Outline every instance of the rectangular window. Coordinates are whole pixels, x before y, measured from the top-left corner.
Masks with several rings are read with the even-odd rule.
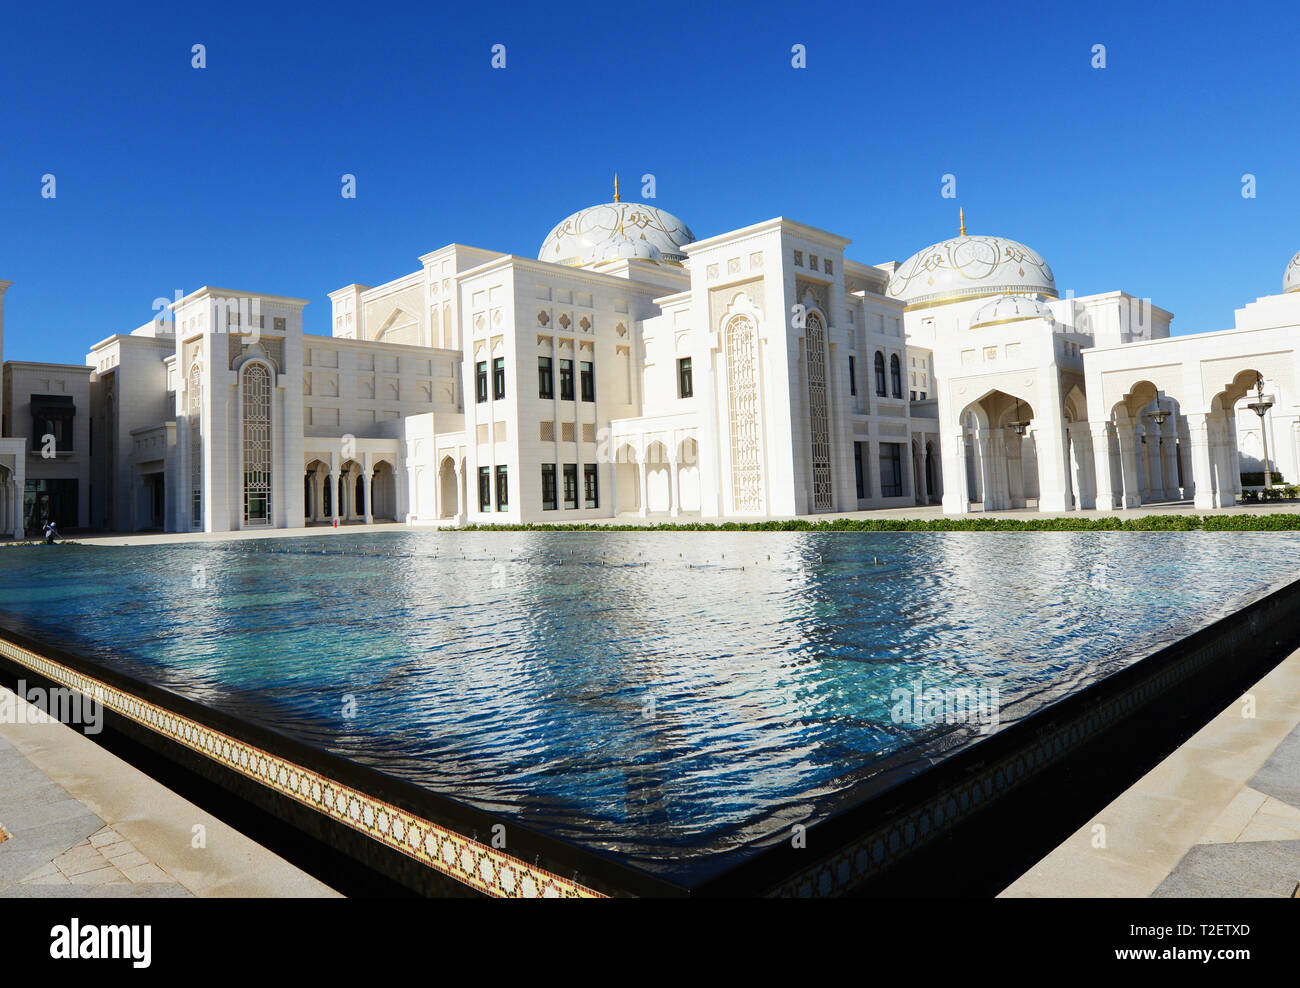
[[[560,362],[560,399],[567,401],[574,401],[573,361],[562,359]]]
[[[498,357],[493,359],[493,380],[494,400],[501,400],[505,398],[506,394],[506,382],[505,361],[503,357]]]
[[[910,396],[910,400],[915,401],[917,400],[917,392],[913,390],[909,392]]]
[[[485,403],[488,399],[488,386],[487,361],[478,361],[475,365],[475,376],[476,398],[477,403]]]
[[[864,467],[864,443],[858,442],[854,442],[854,448],[855,470],[857,498],[860,500],[866,498]]]
[[[497,465],[496,470],[496,505],[497,511],[503,511],[508,510],[509,499],[508,494],[508,469],[506,465]]]
[[[478,473],[479,503],[480,511],[486,512],[491,510],[491,484],[490,467],[484,466],[479,468]]]
[[[565,464],[563,468],[564,500],[566,508],[578,508],[577,477],[577,464]]]
[[[552,358],[548,357],[539,357],[538,362],[539,398],[551,400],[554,396]]]
[[[584,464],[584,501],[585,507],[592,508],[598,507],[598,473],[596,464]]]
[[[690,357],[678,359],[678,386],[679,398],[689,398],[693,396],[692,362]]]
[[[856,384],[856,376],[855,357],[851,354],[848,358],[849,364],[850,394],[855,397],[857,393]]]
[[[903,495],[902,453],[902,444],[894,443],[880,443],[880,468],[881,492],[883,497],[899,497]]]
[[[556,464],[541,464],[542,506],[543,510],[557,510],[557,479]]]
[[[581,399],[584,402],[595,402],[594,373],[594,369],[593,362],[580,362],[580,377]]]

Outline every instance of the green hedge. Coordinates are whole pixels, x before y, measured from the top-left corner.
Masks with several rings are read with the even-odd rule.
[[[1136,517],[1073,517],[1017,519],[966,517],[927,519],[860,518],[813,521],[802,519],[755,522],[693,523],[637,525],[627,524],[543,524],[466,526],[459,531],[665,531],[688,532],[697,531],[911,532],[951,532],[974,531],[1001,532],[1062,531],[1300,531],[1300,514],[1265,514],[1205,515],[1167,514]]]

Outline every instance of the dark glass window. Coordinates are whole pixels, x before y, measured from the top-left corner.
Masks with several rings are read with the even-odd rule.
[[[572,401],[574,398],[573,361],[562,359],[560,362],[560,396],[561,400]]]
[[[866,496],[865,487],[864,464],[864,443],[858,442],[854,442],[854,449],[856,485],[857,497],[863,500]]]
[[[484,466],[479,468],[478,473],[479,503],[480,507],[480,511],[490,511],[491,507],[491,484],[490,467]]]
[[[850,394],[856,396],[857,392],[856,385],[856,378],[855,357],[851,354],[848,358],[850,385]]]
[[[578,508],[578,501],[577,464],[564,464],[563,469],[564,498],[565,508]]]
[[[542,510],[557,510],[557,473],[555,464],[542,464],[541,469],[542,495]]]
[[[49,435],[54,437],[54,448],[56,452],[67,452],[73,450],[73,426],[75,415],[75,409],[72,397],[61,395],[40,395],[34,394],[29,397],[33,423],[33,434],[31,440],[31,450],[40,453],[45,444],[45,436]]]
[[[476,402],[481,403],[488,401],[488,386],[487,365],[487,361],[478,361],[475,366],[475,374]]]
[[[875,388],[877,396],[886,396],[887,392],[886,387],[886,381],[885,362],[883,353],[877,351],[875,355],[874,362]]]
[[[894,443],[881,443],[879,456],[880,470],[881,493],[883,497],[898,497],[903,495],[902,452],[902,444]]]
[[[493,380],[494,400],[501,400],[505,398],[506,394],[506,382],[505,361],[503,357],[493,358]]]
[[[596,464],[584,464],[584,483],[585,507],[592,508],[599,507],[598,500],[598,473]]]
[[[692,360],[688,357],[678,359],[678,386],[679,398],[689,398],[693,396]]]
[[[901,367],[898,355],[895,354],[890,357],[890,373],[892,396],[896,398],[902,398],[903,394],[902,387]]]
[[[580,363],[580,378],[581,400],[585,402],[595,402],[594,371],[593,362],[584,362]]]
[[[538,362],[539,398],[550,399],[554,397],[552,358],[548,357],[539,357]]]
[[[509,498],[508,495],[508,469],[506,465],[497,465],[496,470],[496,505],[497,511],[504,511],[508,509]]]

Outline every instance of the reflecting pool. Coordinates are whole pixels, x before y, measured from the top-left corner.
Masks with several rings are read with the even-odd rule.
[[[0,549],[0,622],[212,707],[669,877],[706,874],[792,822],[809,822],[867,783],[882,765],[923,764],[945,748],[975,740],[992,726],[900,716],[899,696],[964,689],[995,695],[1002,723],[1039,707],[1297,578],[1300,535],[1272,533],[442,533],[416,531],[181,545],[126,547],[17,547]]]

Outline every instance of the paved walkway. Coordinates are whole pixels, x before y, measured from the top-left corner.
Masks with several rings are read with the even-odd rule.
[[[0,897],[336,897],[337,893],[102,748],[72,728],[48,719],[41,723],[36,709],[0,686],[0,706],[22,712],[0,726]]]
[[[1296,897],[1300,879],[1300,652],[1296,652],[1022,876],[1001,894],[1010,897]]]
[[[70,535],[69,540],[85,544],[117,546],[207,542],[275,538],[323,538],[335,535],[352,535],[385,532],[405,532],[454,527],[450,521],[409,524],[392,522],[370,524],[351,523],[335,528],[323,525],[292,529],[256,529],[217,533],[198,532]],[[1039,512],[1033,509],[973,513],[967,517],[980,518],[1133,517],[1166,514],[1192,514],[1196,515],[1300,513],[1300,503],[1272,503],[1261,505],[1243,505],[1219,509],[1196,509],[1190,501],[1148,504],[1136,509],[1105,511]],[[944,517],[941,505],[795,516],[776,516],[751,520],[789,520],[795,517],[810,521],[828,521],[842,518],[857,519],[934,519]],[[707,521],[695,513],[671,517],[667,515],[652,515],[645,518],[632,514],[609,518],[581,519],[582,523],[598,525],[653,525],[669,523],[690,523]],[[708,519],[709,522],[722,522],[728,519]]]

